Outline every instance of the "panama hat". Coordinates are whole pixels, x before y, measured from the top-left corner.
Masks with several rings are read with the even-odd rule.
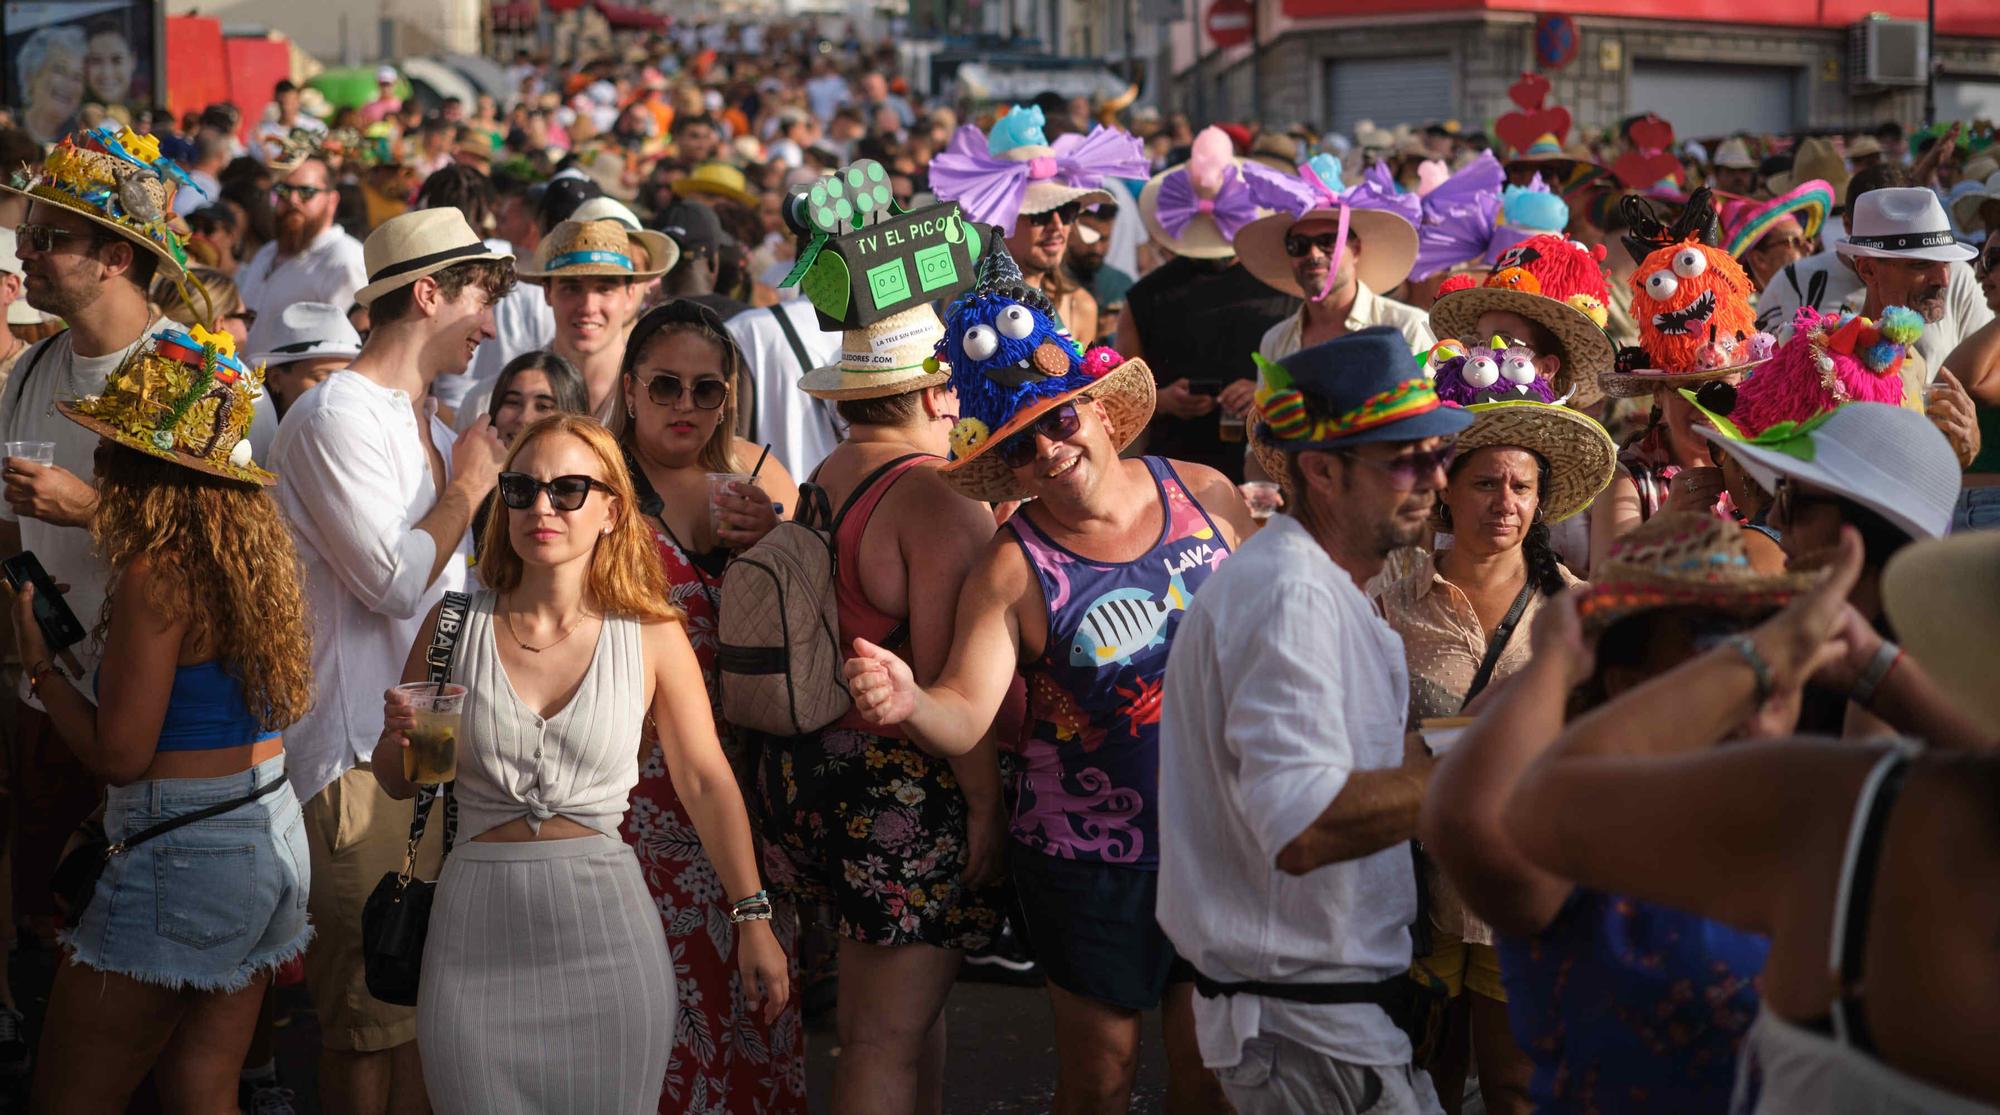
[[[1356,265],[1356,277],[1372,291],[1387,294],[1408,278],[1418,252],[1417,221],[1421,220],[1420,202],[1406,194],[1380,194],[1369,181],[1347,189],[1342,180],[1340,160],[1324,155],[1293,171],[1307,190],[1320,195],[1303,213],[1280,212],[1253,221],[1237,234],[1234,246],[1242,265],[1267,286],[1297,297],[1316,300],[1321,292],[1304,290],[1298,283],[1284,243],[1296,225],[1314,221],[1345,224],[1363,247]]]
[[[1540,506],[1546,522],[1560,522],[1585,509],[1611,482],[1616,466],[1616,446],[1602,427],[1590,418],[1566,407],[1531,401],[1494,401],[1463,408],[1475,418],[1458,436],[1456,446],[1460,459],[1474,450],[1496,446],[1518,447],[1533,452],[1548,466],[1548,486],[1540,495]]]
[[[1764,201],[1735,197],[1724,197],[1721,208],[1722,247],[1732,256],[1740,257],[1756,245],[1773,224],[1788,216],[1797,215],[1808,239],[1817,235],[1826,217],[1835,206],[1832,185],[1821,178],[1803,182],[1786,192]]]
[[[753,209],[759,206],[759,199],[748,190],[748,183],[743,171],[728,163],[711,161],[697,165],[686,176],[675,181],[671,187],[677,196],[701,195],[719,198]]]
[[[1933,261],[1963,261],[1975,258],[1976,250],[1957,241],[1937,193],[1922,187],[1893,187],[1870,191],[1855,202],[1849,223],[1849,236],[1835,248],[1842,257],[1917,259]]]
[[[126,358],[99,393],[56,404],[66,417],[100,436],[137,451],[228,480],[257,485],[273,484],[277,476],[255,465],[247,436],[257,398],[262,392],[263,368],[247,366],[233,354],[233,337],[195,325],[187,333],[165,328],[144,339]]]
[[[1600,632],[1633,615],[1668,607],[1693,607],[1753,617],[1773,612],[1818,581],[1818,573],[1758,574],[1751,565],[1741,529],[1736,523],[1699,511],[1660,511],[1614,542],[1600,567],[1593,569],[1591,581],[1578,598],[1578,614],[1587,632]]]
[[[0,184],[0,192],[58,206],[117,233],[159,257],[169,277],[178,282],[185,277],[188,259],[173,204],[178,185],[193,183],[178,165],[160,155],[158,139],[107,125],[92,131],[79,131],[59,141],[22,185]]]
[[[381,296],[446,268],[469,261],[513,261],[513,254],[489,249],[457,208],[438,208],[406,212],[381,223],[368,237],[363,246],[365,268],[370,280],[355,296],[356,303],[367,307]]]
[[[1994,684],[1992,665],[2000,651],[1994,640],[2000,632],[2000,531],[1978,531],[1937,541],[1923,541],[1900,550],[1888,563],[1882,578],[1882,605],[1900,640],[1961,709],[1977,717],[1991,737],[2000,734],[2000,687]]]
[[[324,357],[355,357],[363,347],[361,337],[349,320],[343,307],[321,302],[299,302],[286,305],[277,312],[258,315],[250,330],[247,342],[248,362],[268,367]]]
[[[598,276],[643,281],[664,275],[678,263],[680,250],[666,234],[651,230],[629,228],[616,219],[589,221],[564,220],[540,241],[529,267],[516,273],[522,281],[540,286],[552,278]]]
[[[1952,215],[1958,228],[1968,233],[1984,228],[1991,232],[2000,226],[2000,221],[1982,219],[1982,210],[1991,202],[2000,202],[2000,170],[1996,170],[1981,181],[1962,182],[1954,188],[1950,206]]]
[[[934,354],[944,336],[944,327],[931,303],[923,303],[875,322],[863,328],[844,331],[839,359],[834,365],[813,369],[799,380],[800,389],[817,398],[833,400],[869,399],[898,395],[943,384],[951,378]]]

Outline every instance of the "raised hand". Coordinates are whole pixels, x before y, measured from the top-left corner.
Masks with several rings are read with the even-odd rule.
[[[914,713],[918,688],[907,663],[892,653],[863,639],[853,640],[854,656],[847,661],[844,672],[855,708],[868,722],[882,726],[892,726],[902,723]]]
[[[461,433],[454,444],[451,465],[452,478],[456,481],[463,481],[474,487],[476,498],[482,498],[494,485],[507,456],[507,448],[494,430],[489,418],[482,416]]]

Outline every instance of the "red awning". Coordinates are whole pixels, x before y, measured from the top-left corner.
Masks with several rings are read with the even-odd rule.
[[[597,0],[596,7],[614,30],[665,31],[669,26],[669,19],[661,14],[641,8],[611,3],[606,0]]]
[[[513,2],[495,3],[491,9],[491,17],[494,28],[502,30],[521,30],[534,28],[537,21],[535,0],[513,0]]]

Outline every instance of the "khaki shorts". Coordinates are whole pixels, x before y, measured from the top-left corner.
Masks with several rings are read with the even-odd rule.
[[[364,904],[386,873],[401,869],[406,849],[414,802],[393,800],[380,789],[367,764],[361,764],[325,787],[305,804],[305,824],[312,876],[308,908],[316,935],[305,958],[306,975],[326,1048],[354,1052],[379,1052],[416,1040],[416,1009],[379,1002],[368,992],[364,977],[361,919]],[[435,880],[441,863],[442,826],[441,806],[434,806],[418,856],[418,877]]]

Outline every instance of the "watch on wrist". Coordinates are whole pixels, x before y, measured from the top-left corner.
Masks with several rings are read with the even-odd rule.
[[[1897,644],[1885,639],[1860,674],[1849,694],[1851,700],[1865,707],[1870,707],[1882,681],[1886,678],[1902,655],[1902,650]]]

